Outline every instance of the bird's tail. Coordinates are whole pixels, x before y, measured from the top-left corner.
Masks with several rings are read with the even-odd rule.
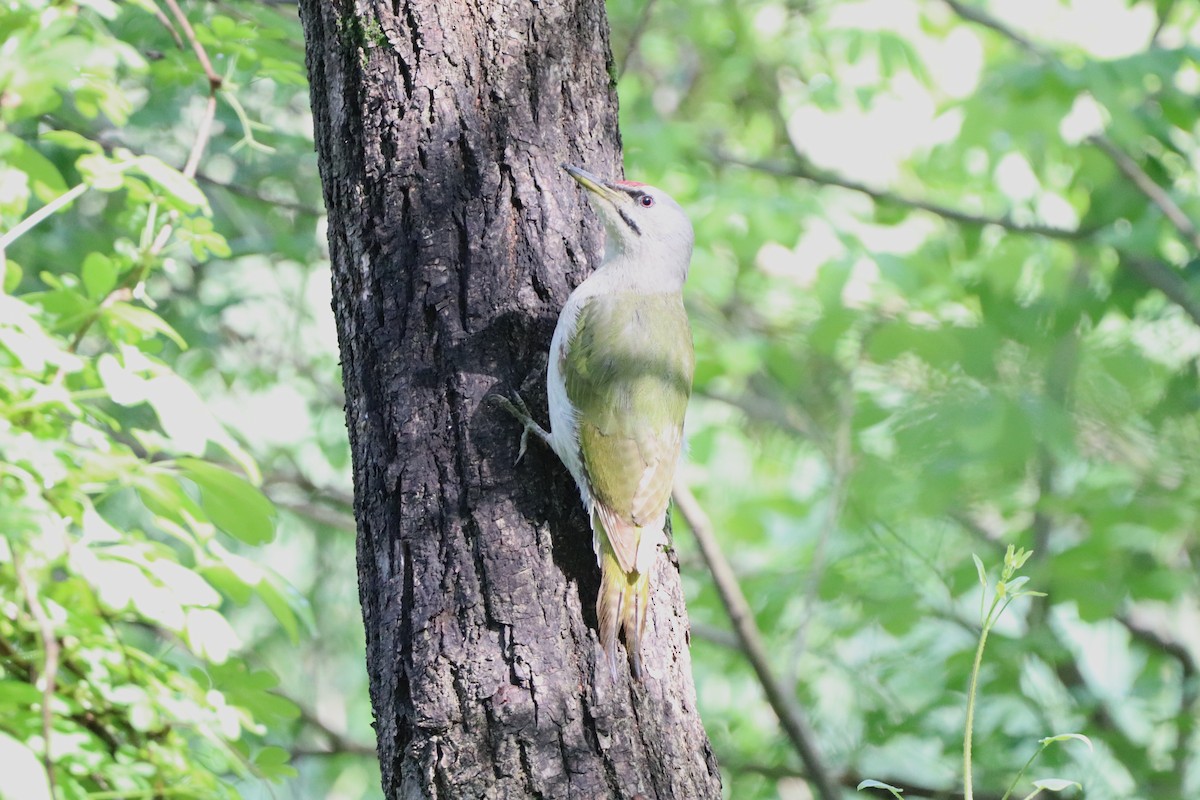
[[[601,569],[601,584],[597,601],[597,610],[600,640],[615,679],[617,670],[617,642],[619,630],[623,629],[633,677],[642,680],[641,641],[645,626],[649,602],[650,572],[624,571],[606,535],[600,534],[599,539],[599,558]]]

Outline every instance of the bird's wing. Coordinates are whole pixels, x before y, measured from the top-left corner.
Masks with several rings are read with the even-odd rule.
[[[690,394],[694,359],[687,317],[679,294],[640,294],[631,292],[593,296],[581,309],[575,331],[564,353],[562,369],[570,402],[577,411],[579,446],[595,509],[619,563],[627,573],[639,567],[638,553],[644,527],[661,531],[682,441],[682,430],[687,401]]]

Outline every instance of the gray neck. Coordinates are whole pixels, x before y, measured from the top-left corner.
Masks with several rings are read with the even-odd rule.
[[[663,243],[653,240],[639,241],[632,247],[621,247],[628,244],[611,235],[607,237],[605,258],[596,274],[606,273],[606,282],[610,281],[626,290],[650,293],[681,292],[688,272],[692,250],[692,242]]]

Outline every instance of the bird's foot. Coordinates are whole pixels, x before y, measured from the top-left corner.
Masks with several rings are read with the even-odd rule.
[[[548,446],[551,446],[550,433],[540,426],[532,417],[524,401],[517,392],[513,392],[510,399],[500,395],[492,395],[491,399],[503,408],[524,426],[520,441],[518,456],[514,464],[519,464],[525,454],[529,434],[532,433]]]

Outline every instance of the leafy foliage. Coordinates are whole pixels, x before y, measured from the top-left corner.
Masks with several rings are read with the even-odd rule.
[[[991,629],[975,710],[974,779],[978,797],[996,798],[1039,748],[1038,783],[1023,777],[1013,797],[1082,784],[1089,799],[1200,796],[1197,653],[1200,408],[1196,201],[1200,18],[1194,4],[1119,0],[750,2],[612,0],[609,4],[629,175],[668,188],[692,213],[699,239],[687,292],[699,356],[687,477],[720,531],[779,673],[811,716],[823,759],[845,785],[929,797],[961,787],[961,739],[984,599],[971,554],[994,565],[1011,546],[1036,552],[1023,569],[1045,597],[1020,598]],[[218,80],[211,81],[168,1],[14,2],[0,10],[0,244],[6,256],[0,305],[0,756],[7,769],[0,797],[46,798],[46,719],[59,797],[267,795],[258,777],[282,779],[292,797],[376,797],[355,593],[346,445],[300,34],[293,6],[234,0],[181,7]],[[682,525],[676,543],[685,567],[701,708],[733,798],[785,797],[805,774],[739,650],[729,647],[725,613]],[[1059,731],[1082,731],[1096,747],[1050,746]],[[211,134],[190,171],[193,150],[210,112]]]
[[[1036,551],[1025,572],[1048,597],[1018,601],[996,628],[982,672],[976,728],[975,786],[1003,788],[1042,736],[1057,730],[1084,730],[1097,750],[1051,750],[1046,767],[1082,783],[1089,798],[1190,796],[1200,790],[1197,714],[1196,425],[1198,330],[1194,257],[1196,131],[1197,14],[1180,4],[936,2],[664,3],[612,4],[628,171],[672,191],[694,215],[699,235],[689,298],[700,356],[687,476],[724,537],[776,662],[812,715],[825,758],[835,773],[886,781],[917,797],[952,789],[977,629],[973,550],[991,564],[1011,545]],[[704,578],[693,573],[689,610],[702,635],[695,649],[701,702],[734,798],[771,797],[804,768],[759,702],[742,659],[722,649],[723,614]]]
[[[230,599],[244,602],[256,594],[294,640],[309,612],[306,602],[274,572],[237,554],[239,546],[267,544],[275,535],[276,511],[258,487],[262,480],[255,459],[216,417],[186,377],[194,316],[180,316],[174,293],[189,267],[233,256],[229,238],[213,224],[213,205],[194,177],[212,132],[203,101],[189,131],[177,116],[195,108],[198,67],[193,52],[172,45],[184,27],[145,2],[119,7],[105,0],[74,4],[22,1],[0,10],[5,52],[0,69],[0,243],[4,281],[0,302],[0,689],[0,747],[5,765],[4,798],[62,797],[241,796],[231,776],[276,780],[296,774],[283,751],[264,737],[297,717],[298,707],[277,692],[278,678],[245,658],[241,638],[226,616]],[[297,60],[269,65],[270,37],[239,30],[230,18],[214,15],[196,27],[198,37],[229,65],[221,98],[238,119],[247,116],[234,92],[252,73],[296,85]],[[243,44],[249,37],[267,40],[252,53]],[[179,152],[195,154],[177,169]]]

